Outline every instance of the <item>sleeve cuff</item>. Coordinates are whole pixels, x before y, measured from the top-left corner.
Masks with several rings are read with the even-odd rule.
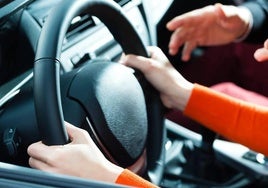
[[[246,7],[239,6],[241,7],[238,8],[244,11],[246,11],[249,16],[249,22],[248,27],[246,31],[245,33],[244,31],[244,34],[238,38],[233,41],[237,43],[244,41],[249,35],[253,27],[253,16],[250,10]]]
[[[150,188],[155,188],[159,187],[149,182],[127,169],[125,169],[119,176],[116,181],[115,183],[125,185],[137,187]]]

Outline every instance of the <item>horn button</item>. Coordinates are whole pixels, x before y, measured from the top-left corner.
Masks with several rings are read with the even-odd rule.
[[[144,150],[146,141],[147,129],[147,117],[145,101],[143,91],[137,79],[133,74],[133,70],[117,63],[105,62],[99,62],[95,63],[89,63],[78,71],[73,80],[68,93],[70,97],[78,101],[84,107],[94,131],[101,140],[102,144],[110,152],[112,156],[116,157],[115,160],[123,166],[128,166],[132,164],[140,157]]]

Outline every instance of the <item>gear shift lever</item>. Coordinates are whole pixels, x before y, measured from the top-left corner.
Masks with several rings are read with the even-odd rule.
[[[205,127],[200,127],[201,130],[200,131],[202,138],[202,140],[200,148],[207,152],[212,153],[213,151],[213,145],[214,141],[217,136],[217,133],[216,133],[209,129]]]

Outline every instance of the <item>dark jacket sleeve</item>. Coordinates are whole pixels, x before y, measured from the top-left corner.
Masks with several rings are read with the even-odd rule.
[[[253,26],[251,31],[249,35],[246,39],[245,42],[255,43],[259,43],[263,44],[263,43],[268,37],[268,0],[250,0],[243,4],[242,6],[247,7],[251,12],[253,16]]]

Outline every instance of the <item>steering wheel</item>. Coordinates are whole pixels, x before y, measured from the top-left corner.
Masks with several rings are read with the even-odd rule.
[[[42,141],[47,145],[62,144],[68,143],[68,136],[65,129],[64,120],[71,116],[81,122],[85,122],[86,128],[96,143],[109,160],[121,166],[126,167],[131,166],[137,162],[142,155],[146,154],[148,174],[152,182],[159,184],[159,178],[163,172],[164,149],[163,151],[164,125],[163,110],[160,100],[159,95],[147,81],[143,75],[136,70],[135,73],[128,68],[118,63],[111,62],[107,60],[94,60],[68,73],[60,74],[60,60],[63,41],[69,26],[73,18],[84,13],[96,16],[105,24],[122,48],[125,54],[134,54],[148,57],[146,50],[139,36],[124,14],[120,6],[113,1],[101,0],[64,0],[53,10],[47,19],[42,29],[37,48],[34,67],[34,97],[37,121]],[[69,110],[68,116],[64,112]]]

